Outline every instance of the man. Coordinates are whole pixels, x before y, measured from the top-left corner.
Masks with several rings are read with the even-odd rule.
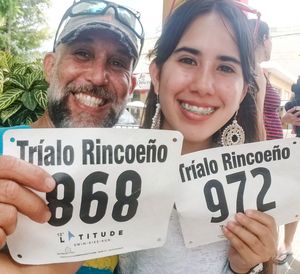
[[[48,95],[48,109],[40,119],[30,126],[39,128],[52,127],[111,127],[116,123],[124,108],[129,93],[133,91],[136,83],[132,73],[140,54],[143,43],[143,29],[137,13],[114,3],[96,0],[98,1],[82,1],[74,4],[66,11],[56,33],[53,52],[46,55],[44,59],[44,65],[45,77],[49,84]],[[12,157],[0,156],[0,247],[4,246],[7,236],[14,232],[16,225],[18,212],[26,215],[34,221],[42,223],[48,221],[51,215],[47,206],[40,198],[27,188],[28,187],[44,192],[52,191],[55,186],[55,182],[51,176],[40,168]],[[0,273],[66,273],[75,273],[82,263],[61,264],[42,266],[22,266],[14,262],[7,253],[3,252],[0,255]],[[86,268],[77,273],[94,273],[92,268]],[[110,273],[94,270],[98,273]]]

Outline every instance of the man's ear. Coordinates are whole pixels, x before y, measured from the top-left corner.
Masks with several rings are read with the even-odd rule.
[[[133,92],[137,84],[137,80],[135,75],[132,75],[131,78],[131,87],[129,91],[129,95],[131,95]]]
[[[150,77],[151,77],[151,81],[154,87],[154,91],[157,95],[159,91],[160,77],[160,71],[157,65],[154,61],[152,61],[149,67]]]
[[[43,64],[44,68],[44,72],[46,81],[49,83],[52,76],[54,64],[55,62],[55,53],[47,53],[44,58]]]

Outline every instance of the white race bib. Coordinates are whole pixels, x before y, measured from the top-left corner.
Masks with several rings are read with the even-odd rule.
[[[176,207],[178,212],[186,246],[193,247],[225,239],[221,228],[238,212],[242,212],[247,209],[257,209],[273,216],[279,225],[299,220],[300,212],[300,138],[295,138],[254,143],[228,147],[223,147],[201,151],[183,156],[179,166],[180,180],[180,189],[176,198]]]
[[[4,154],[18,157],[41,167],[48,171],[57,180],[57,188],[49,194],[38,193],[47,203],[52,212],[52,216],[48,224],[37,224],[19,213],[17,227],[15,233],[8,237],[7,243],[12,257],[21,264],[39,264],[78,261],[118,254],[137,250],[162,246],[165,243],[170,214],[174,203],[174,196],[178,180],[178,165],[180,158],[182,143],[182,135],[176,131],[154,130],[138,130],[82,128],[83,129],[27,129],[9,130],[3,135]]]

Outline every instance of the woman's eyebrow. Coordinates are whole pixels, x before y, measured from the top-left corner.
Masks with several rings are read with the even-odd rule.
[[[221,61],[226,62],[231,62],[235,63],[239,65],[241,65],[241,63],[239,59],[231,56],[224,55],[220,55],[219,57],[218,55],[218,59]]]
[[[200,55],[202,54],[200,50],[194,48],[186,47],[181,47],[174,50],[174,53],[183,52],[181,51],[190,53],[194,55]],[[239,59],[232,56],[225,55],[221,55],[217,57],[220,61],[231,62],[235,63],[239,65],[241,64],[240,60]]]
[[[174,53],[177,53],[183,51],[196,55],[198,55],[202,53],[198,50],[194,48],[186,47],[180,47],[182,48],[178,48],[174,50]]]

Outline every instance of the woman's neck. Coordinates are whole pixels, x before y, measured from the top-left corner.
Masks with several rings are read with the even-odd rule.
[[[213,143],[212,139],[208,139],[202,142],[189,142],[185,140],[183,141],[182,154],[182,155],[194,152],[215,147],[214,143]]]
[[[255,58],[257,63],[259,64],[263,62],[268,61],[266,58],[265,48],[262,46],[260,46],[256,48],[255,51]]]

